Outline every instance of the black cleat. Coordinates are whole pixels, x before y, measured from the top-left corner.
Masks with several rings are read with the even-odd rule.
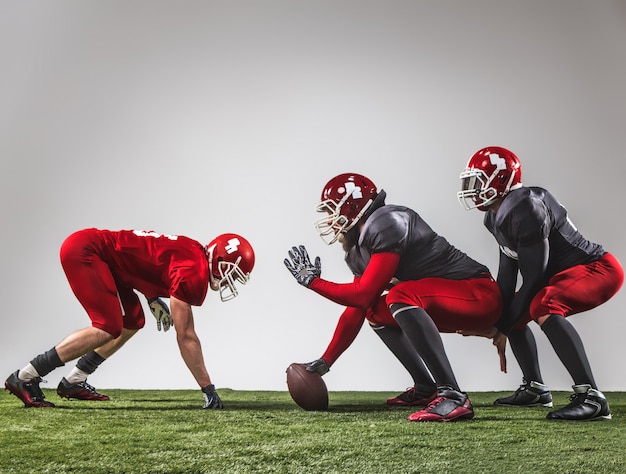
[[[20,399],[24,403],[25,407],[33,407],[37,408],[42,407],[54,407],[54,404],[45,400],[45,397],[39,385],[42,380],[39,376],[28,381],[24,381],[18,378],[19,370],[9,376],[5,382],[5,389]]]
[[[106,401],[111,399],[108,396],[97,392],[96,389],[85,381],[73,384],[69,382],[63,377],[57,388],[57,394],[62,398],[83,400]]]
[[[524,379],[522,385],[510,396],[495,400],[494,405],[498,406],[515,407],[551,407],[553,406],[551,394],[546,385],[533,381],[529,383]]]
[[[608,420],[612,418],[607,400],[601,392],[595,389],[592,389],[590,385],[583,384],[581,385],[574,385],[573,388],[575,393],[570,396],[570,403],[565,407],[548,413],[546,418],[550,420],[561,421],[585,421]]]

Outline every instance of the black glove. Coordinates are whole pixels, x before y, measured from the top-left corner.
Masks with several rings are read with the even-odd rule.
[[[164,332],[166,332],[174,325],[172,316],[168,307],[166,303],[162,299],[157,297],[157,298],[148,299],[148,303],[151,311],[155,318],[157,323],[157,328],[160,332],[162,327]]]
[[[319,255],[315,260],[315,264],[311,263],[309,256],[304,246],[300,245],[299,247],[293,247],[288,253],[289,259],[284,259],[284,264],[296,279],[298,283],[308,288],[313,280],[321,275],[321,261]]]
[[[327,363],[324,359],[321,358],[314,361],[305,364],[307,371],[312,372],[316,372],[322,376],[327,373],[330,369]]]
[[[219,396],[215,390],[214,384],[209,384],[211,385],[206,386],[201,389],[205,400],[205,403],[202,408],[205,409],[223,409],[223,404]]]

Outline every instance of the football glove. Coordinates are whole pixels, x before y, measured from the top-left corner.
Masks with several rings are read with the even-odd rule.
[[[169,309],[166,303],[162,299],[157,297],[157,298],[148,299],[148,303],[151,311],[155,318],[157,323],[157,328],[160,332],[163,327],[163,332],[167,332],[174,323]]]
[[[205,409],[223,409],[223,404],[219,396],[215,390],[214,384],[209,384],[211,385],[206,386],[201,389],[204,397],[205,403],[202,408]]]
[[[321,358],[314,361],[305,364],[307,371],[312,372],[316,372],[322,376],[327,373],[330,369],[327,363],[324,359]]]
[[[292,274],[298,283],[308,288],[313,280],[321,275],[321,261],[319,255],[315,260],[314,264],[311,263],[309,256],[304,246],[300,245],[299,247],[293,247],[288,253],[289,259],[285,259],[284,263],[287,268]]]

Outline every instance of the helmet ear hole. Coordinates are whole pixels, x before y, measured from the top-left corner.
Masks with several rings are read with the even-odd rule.
[[[221,264],[224,260],[225,259],[221,256],[218,256],[215,262],[214,274],[217,276],[221,276],[222,272],[221,268]]]

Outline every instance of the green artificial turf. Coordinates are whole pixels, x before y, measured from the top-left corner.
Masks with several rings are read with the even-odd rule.
[[[296,406],[287,392],[218,390],[226,407],[220,411],[200,409],[202,401],[199,391],[106,390],[113,400],[107,402],[61,401],[52,390],[45,390],[47,398],[58,406],[52,409],[25,409],[20,401],[4,390],[0,395],[0,473],[233,473],[242,472],[311,473],[479,473],[483,472],[604,473],[626,473],[626,392],[607,392],[614,420],[599,422],[549,422],[545,418],[548,408],[525,409],[495,408],[491,403],[504,392],[470,392],[476,415],[474,420],[450,423],[410,423],[406,418],[414,409],[385,407],[384,399],[395,394],[384,392],[331,392],[329,412],[306,412]],[[553,392],[555,407],[567,405],[569,393]]]

